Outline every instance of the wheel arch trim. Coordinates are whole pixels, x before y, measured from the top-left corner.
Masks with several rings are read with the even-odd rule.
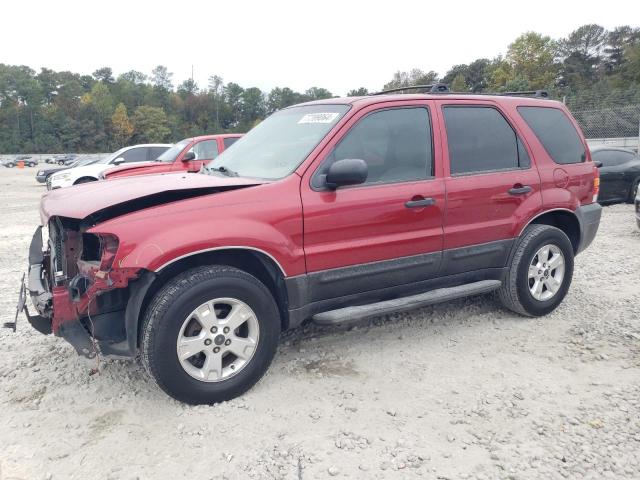
[[[263,254],[272,260],[281,272],[284,278],[288,278],[286,272],[278,260],[271,254],[259,248],[247,246],[227,245],[227,246],[207,248],[193,251],[183,255],[174,258],[153,270],[156,273],[160,273],[163,269],[176,262],[186,258],[206,252],[230,250],[245,250],[257,252]]]
[[[545,210],[537,214],[529,219],[526,224],[523,225],[517,236],[517,238],[521,236],[526,228],[530,225],[538,218],[546,214],[554,212],[566,212],[572,214],[579,223],[579,220],[577,216],[575,211],[567,208],[552,208],[554,209]]]

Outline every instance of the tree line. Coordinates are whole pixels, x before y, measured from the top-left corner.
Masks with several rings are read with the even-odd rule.
[[[221,76],[211,75],[207,86],[201,86],[189,78],[175,87],[171,73],[166,66],[156,66],[149,75],[132,69],[115,77],[111,67],[101,68],[88,75],[42,68],[39,73],[26,66],[0,64],[0,153],[102,152],[114,150],[127,144],[172,141],[202,133],[246,132],[272,112],[299,102],[334,97],[326,88],[312,87],[303,92],[297,92],[287,87],[277,87],[266,93],[255,87],[245,88],[234,82],[225,83]],[[416,68],[407,72],[397,71],[382,88],[387,89],[438,82],[448,83],[453,91],[481,93],[548,89],[555,98],[564,100],[572,110],[626,107],[631,103],[640,104],[640,28],[620,26],[608,31],[600,25],[590,24],[579,27],[564,38],[554,39],[535,32],[524,33],[509,45],[505,55],[477,59],[467,64],[454,65],[442,77],[436,72]],[[368,89],[361,87],[344,93],[348,96],[367,95]]]

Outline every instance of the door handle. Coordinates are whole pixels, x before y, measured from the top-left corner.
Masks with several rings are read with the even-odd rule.
[[[429,206],[434,205],[436,202],[434,198],[423,198],[421,199],[406,201],[405,206],[408,208],[417,208]]]
[[[507,191],[511,195],[523,195],[529,193],[533,190],[531,186],[525,185],[521,185],[519,186],[515,186]]]

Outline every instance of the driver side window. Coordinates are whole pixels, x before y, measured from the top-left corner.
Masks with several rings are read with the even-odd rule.
[[[365,185],[403,182],[425,179],[433,176],[433,169],[431,126],[429,111],[424,107],[387,109],[375,112],[366,116],[350,129],[329,155],[314,177],[314,187],[320,186],[322,175],[326,174],[330,166],[336,161],[346,159],[360,159],[366,162],[368,169],[368,175]]]
[[[195,160],[210,160],[215,159],[218,155],[218,149],[216,140],[204,140],[194,145],[191,149],[195,154]]]

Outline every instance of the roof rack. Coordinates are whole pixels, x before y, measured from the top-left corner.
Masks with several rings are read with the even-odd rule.
[[[486,93],[490,95],[511,96],[523,96],[528,97],[545,98],[549,98],[549,92],[546,90],[534,90],[530,91],[520,91],[508,92],[490,93]]]
[[[452,92],[446,84],[442,83],[436,83],[435,84],[408,86],[396,88],[373,93],[370,95],[380,95],[409,90],[428,89],[429,93],[442,94],[467,95],[484,95],[507,96],[516,96],[542,98],[550,98],[549,92],[545,90],[515,91],[507,92]]]
[[[402,87],[386,90],[374,93],[371,95],[379,95],[397,92],[400,92],[406,90],[424,89],[428,89],[430,93],[449,93],[450,91],[448,85],[441,83],[436,83],[432,84],[422,85],[408,86]]]

